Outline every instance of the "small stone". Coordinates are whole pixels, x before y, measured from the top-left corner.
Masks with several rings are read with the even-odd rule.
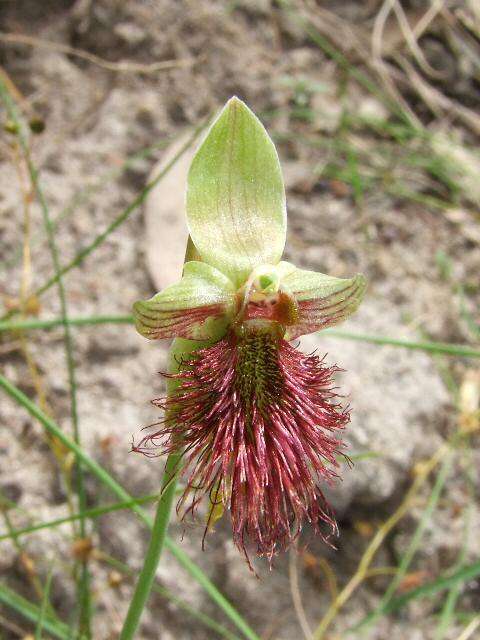
[[[371,96],[367,96],[361,100],[359,106],[358,104],[357,116],[364,119],[378,121],[387,120],[389,116],[388,110],[386,108],[380,101]]]
[[[131,45],[138,45],[146,39],[146,32],[139,26],[135,24],[127,22],[117,24],[114,28],[114,33],[124,41]]]

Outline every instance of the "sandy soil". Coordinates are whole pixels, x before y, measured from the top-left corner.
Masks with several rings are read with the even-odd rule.
[[[467,324],[461,321],[454,283],[467,284],[466,309],[476,310],[480,253],[476,250],[475,219],[467,206],[442,211],[395,197],[378,188],[365,191],[360,207],[348,185],[318,177],[318,169],[328,161],[328,147],[303,143],[303,138],[329,140],[338,128],[342,110],[338,96],[338,70],[294,23],[267,2],[175,2],[75,2],[52,0],[45,2],[4,2],[0,8],[1,29],[62,43],[118,63],[127,60],[146,65],[157,60],[174,60],[170,69],[143,72],[113,71],[72,54],[37,46],[4,44],[0,55],[3,66],[28,101],[27,113],[44,119],[46,131],[32,137],[33,154],[53,218],[63,214],[56,237],[65,264],[136,197],[165,149],[159,148],[123,167],[127,158],[141,149],[176,139],[217,109],[232,93],[241,96],[262,118],[277,141],[288,190],[289,232],[286,256],[296,264],[342,277],[363,270],[371,281],[367,301],[345,330],[415,339],[424,334],[437,341],[462,342],[472,340]],[[304,349],[318,348],[347,371],[338,378],[354,409],[347,437],[353,454],[371,451],[377,455],[358,461],[331,495],[342,528],[337,551],[328,550],[306,531],[301,543],[309,549],[297,559],[302,600],[310,626],[314,627],[330,598],[316,558],[327,558],[341,583],[353,572],[372,526],[396,508],[408,485],[414,463],[429,455],[456,426],[453,400],[442,378],[442,363],[423,353],[317,336],[302,340]],[[155,372],[164,367],[167,345],[146,343],[129,325],[83,327],[74,331],[82,444],[136,496],[158,490],[163,462],[143,459],[128,452],[132,435],[157,417],[148,400],[161,394],[162,382]],[[88,258],[65,278],[70,316],[129,313],[133,300],[155,293],[154,281],[173,274],[152,272],[147,256],[173,244],[180,233],[167,216],[182,216],[181,190],[185,172],[179,169],[150,196],[149,217],[158,212],[162,234],[145,233],[145,208],[138,210]],[[187,529],[181,545],[225,593],[264,638],[295,640],[301,632],[290,594],[288,557],[279,557],[271,571],[259,561],[260,581],[254,578],[232,544],[226,518],[201,552],[202,525]],[[2,399],[0,414],[0,488],[23,509],[10,514],[15,525],[25,525],[27,512],[39,522],[67,514],[66,489],[40,426],[8,400]],[[130,513],[114,513],[96,520],[91,531],[95,549],[91,563],[96,604],[95,639],[116,638],[133,586],[127,578],[112,587],[111,568],[101,556],[110,553],[138,570],[148,536]],[[1,293],[6,305],[19,296],[22,267],[18,254],[22,236],[22,192],[11,140],[6,133],[1,145],[0,208]],[[447,500],[428,529],[415,565],[432,577],[452,564],[463,541],[462,507],[468,498],[459,465],[453,470]],[[26,549],[43,577],[54,561],[53,602],[67,619],[76,595],[65,563],[71,559],[71,529],[62,526],[24,538]],[[29,333],[28,345],[40,372],[54,418],[70,431],[68,389],[61,329]],[[215,636],[167,600],[155,594],[138,638],[201,640]],[[371,638],[434,638],[430,604],[423,602],[379,623]],[[166,552],[158,572],[159,580],[195,607],[225,622],[201,589]],[[53,272],[38,205],[32,204],[32,290],[41,285]],[[333,626],[339,634],[372,608],[387,583],[382,577],[369,580]],[[4,374],[32,397],[36,394],[19,346],[10,337],[0,355]],[[0,572],[11,586],[33,598],[14,543],[1,542]],[[425,504],[421,501],[381,551],[375,565],[393,565],[405,546]],[[322,85],[322,91],[307,95],[316,118],[313,123],[296,118],[291,77]],[[372,110],[382,114],[384,106],[352,84],[345,99],[351,111]],[[59,316],[58,294],[54,286],[41,299],[41,318]],[[87,487],[91,504],[105,503],[112,498],[90,477]],[[476,607],[480,592],[477,582],[462,595],[463,610]],[[450,259],[451,275],[447,278],[439,265],[439,251]],[[458,360],[451,369],[459,381],[468,365]],[[170,535],[179,541],[182,527],[174,523]],[[480,552],[478,542],[467,551],[470,559]],[[26,629],[24,620],[8,616]],[[376,143],[365,133],[365,145]]]

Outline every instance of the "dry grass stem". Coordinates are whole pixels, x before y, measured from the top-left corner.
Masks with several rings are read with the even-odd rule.
[[[410,489],[399,507],[378,530],[362,556],[356,572],[348,582],[328,609],[312,636],[312,640],[323,640],[328,629],[338,613],[367,576],[370,565],[376,553],[383,543],[387,535],[408,512],[418,493],[427,480],[430,474],[449,451],[451,447],[447,444],[443,444],[430,459],[417,467],[417,475]]]
[[[294,545],[289,552],[289,580],[292,599],[297,618],[303,633],[305,640],[310,640],[312,633],[312,631],[308,621],[304,607],[302,602],[302,598],[299,586],[298,567],[298,545]]]
[[[74,56],[96,65],[109,71],[121,73],[138,73],[149,74],[179,68],[189,67],[196,63],[196,59],[185,59],[160,61],[148,64],[142,64],[129,61],[113,62],[104,59],[94,54],[66,45],[41,39],[26,35],[12,33],[0,32],[0,41],[9,44],[21,44],[32,47],[42,48]]]

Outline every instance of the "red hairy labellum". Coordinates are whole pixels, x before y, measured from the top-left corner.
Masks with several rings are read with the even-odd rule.
[[[313,354],[303,354],[283,339],[284,330],[277,321],[258,319],[255,308],[249,307],[245,320],[212,346],[198,350],[181,363],[178,374],[170,376],[178,381],[178,388],[166,398],[155,400],[154,404],[164,410],[165,416],[156,426],[157,430],[145,437],[134,449],[147,455],[166,454],[182,450],[186,487],[177,507],[185,514],[194,514],[205,495],[211,503],[206,530],[210,528],[222,506],[230,511],[234,542],[248,556],[248,550],[253,548],[257,554],[271,559],[276,552],[288,548],[306,521],[326,539],[337,532],[336,523],[322,492],[322,483],[330,483],[336,478],[337,458],[343,446],[338,436],[349,420],[349,411],[342,407],[332,386],[332,378],[338,367],[327,367],[322,359]],[[282,305],[281,297],[276,303]]]

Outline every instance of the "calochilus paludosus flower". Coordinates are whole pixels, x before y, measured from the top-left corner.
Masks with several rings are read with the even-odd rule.
[[[152,402],[163,410],[163,417],[134,449],[148,455],[180,452],[186,487],[176,510],[193,516],[202,500],[208,501],[206,533],[225,510],[230,514],[234,543],[248,556],[250,550],[271,559],[276,552],[287,549],[306,522],[326,540],[338,530],[321,488],[338,478],[338,457],[343,449],[341,434],[350,417],[335,391],[332,380],[337,368],[328,366],[318,355],[301,353],[292,340],[342,322],[358,308],[367,286],[363,274],[345,279],[301,269],[281,259],[285,244],[287,216],[284,186],[277,151],[262,124],[243,102],[235,97],[229,100],[214,122],[191,163],[187,182],[186,205],[187,221],[196,259],[185,262],[182,280],[145,301],[135,302],[134,313],[138,333],[152,340],[174,338],[166,397]]]

